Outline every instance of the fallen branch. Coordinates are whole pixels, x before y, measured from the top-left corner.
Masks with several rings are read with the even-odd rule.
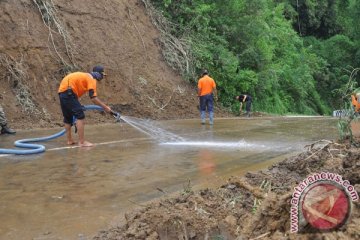
[[[244,180],[242,179],[241,179],[237,182],[239,185],[239,186],[249,191],[257,198],[259,198],[264,199],[265,197],[265,196],[259,189],[252,186]]]
[[[334,143],[333,141],[322,139],[323,140],[319,140],[315,142],[308,145],[305,145],[304,148],[308,148],[308,151],[312,150],[316,144],[318,144],[324,142],[329,143],[327,144]]]
[[[12,90],[14,93],[17,100],[21,106],[23,110],[27,113],[38,115],[41,115],[41,111],[37,107],[37,106],[32,99],[30,91],[27,85],[28,75],[27,71],[27,67],[24,63],[24,58],[22,54],[20,60],[15,60],[12,56],[4,54],[0,54],[0,64],[6,68],[5,76],[7,75],[8,80],[12,85]]]
[[[175,70],[179,71],[184,78],[189,79],[194,79],[197,77],[195,71],[194,64],[192,64],[193,58],[191,52],[191,41],[185,35],[181,37],[177,37],[171,34],[171,29],[175,29],[174,24],[169,21],[158,11],[153,6],[149,0],[142,0],[143,3],[155,27],[159,30],[160,34],[160,42],[162,45],[162,53],[167,63],[171,67]]]
[[[174,90],[169,99],[164,105],[160,106],[158,105],[154,99],[147,95],[148,99],[150,99],[151,102],[160,110],[164,110],[165,107],[170,103],[175,91],[176,90]]]
[[[255,238],[249,239],[251,240],[255,240],[260,239],[264,237],[265,237],[271,233],[272,232],[268,232],[266,233],[265,233]]]
[[[39,10],[43,23],[48,28],[49,32],[49,41],[52,45],[56,54],[62,63],[66,68],[71,69],[76,68],[76,66],[73,53],[75,48],[71,42],[68,34],[65,28],[59,19],[57,15],[57,11],[55,6],[52,0],[33,0],[34,4],[36,5]],[[70,65],[61,55],[56,46],[54,38],[52,33],[58,33],[63,39],[66,51],[66,54],[71,63]],[[52,28],[53,25],[57,31],[54,31]]]
[[[137,32],[142,42],[142,43],[145,53],[147,59],[150,59],[147,52],[146,46],[141,34],[140,33],[140,32],[137,26],[134,22],[132,18],[131,12],[129,8],[128,9],[128,13],[129,17]]]
[[[319,152],[322,151],[322,150],[330,145],[330,143],[327,144],[323,146],[323,147],[319,149],[309,156],[303,160],[302,161],[304,162],[314,156]]]

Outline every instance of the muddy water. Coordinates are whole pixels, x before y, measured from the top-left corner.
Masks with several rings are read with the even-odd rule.
[[[23,156],[0,156],[0,239],[89,239],[100,230],[119,222],[125,211],[138,206],[147,201],[177,191],[182,191],[187,188],[190,180],[191,186],[216,186],[229,176],[243,174],[247,171],[261,169],[303,149],[304,145],[320,139],[333,139],[337,137],[336,120],[329,118],[265,118],[261,119],[217,119],[214,126],[201,126],[198,120],[167,121],[157,122],[164,129],[180,137],[181,141],[160,142],[124,123],[111,125],[95,126],[87,126],[86,133],[87,138],[98,145],[89,149],[64,146],[64,136],[46,143],[47,151],[43,154]],[[10,147],[15,140],[26,138],[45,136],[56,133],[62,129],[27,131],[18,132],[16,136],[0,136],[0,147]]]

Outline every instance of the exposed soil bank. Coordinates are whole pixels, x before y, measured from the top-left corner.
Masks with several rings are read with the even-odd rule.
[[[94,65],[102,64],[107,72],[107,77],[98,84],[98,97],[117,111],[121,111],[125,115],[155,119],[166,119],[198,117],[196,87],[182,79],[180,75],[165,63],[162,53],[159,32],[152,23],[145,7],[141,0],[104,0],[92,1],[76,0],[38,1],[28,0],[10,1],[0,1],[0,78],[0,104],[4,109],[10,126],[16,129],[27,128],[55,127],[63,124],[57,91],[61,80],[69,70],[89,72]],[[88,123],[113,122],[110,116],[88,115]],[[87,95],[81,100],[81,104],[92,104]]]

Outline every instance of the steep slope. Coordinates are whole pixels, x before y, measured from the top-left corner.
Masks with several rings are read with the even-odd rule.
[[[99,84],[99,95],[101,99],[126,115],[146,117],[155,119],[198,117],[196,92],[194,87],[187,83],[164,62],[159,43],[159,33],[152,23],[141,0],[100,0],[96,1],[78,0],[1,0],[0,5],[0,82],[0,101],[12,126],[16,128],[49,127],[62,124],[62,120],[57,93],[57,89],[60,81],[66,72],[70,70],[90,71],[94,64],[103,64],[107,70],[108,75],[105,80]],[[112,121],[111,118],[91,113],[88,118],[90,122]],[[80,101],[85,104],[90,103],[87,96]]]

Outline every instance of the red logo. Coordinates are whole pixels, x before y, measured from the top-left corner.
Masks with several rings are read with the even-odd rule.
[[[321,230],[331,230],[342,226],[347,220],[350,215],[351,207],[351,203],[349,198],[343,188],[335,183],[331,182],[319,182],[309,187],[303,194],[301,210],[303,215],[306,220],[313,228]]]

